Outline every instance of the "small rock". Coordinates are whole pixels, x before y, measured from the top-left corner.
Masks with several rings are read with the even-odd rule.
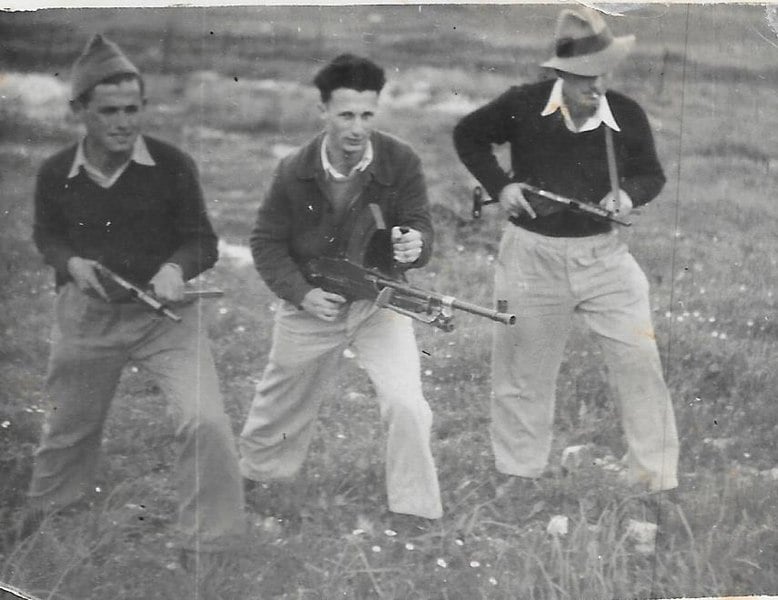
[[[703,440],[703,443],[711,446],[720,451],[724,451],[735,443],[735,440],[732,438],[712,438],[708,437]]]
[[[653,554],[655,548],[655,544],[657,529],[657,524],[649,522],[630,519],[627,524],[627,538],[635,542],[635,550],[641,554]]]
[[[774,467],[774,468],[767,470],[761,471],[760,473],[762,476],[774,481],[778,481],[778,467]]]
[[[567,446],[562,452],[561,463],[561,467],[569,471],[577,470],[588,464],[592,464],[591,446],[587,445]]]
[[[567,516],[561,515],[554,515],[549,521],[546,530],[549,535],[563,537],[567,535],[569,528],[569,520]]]

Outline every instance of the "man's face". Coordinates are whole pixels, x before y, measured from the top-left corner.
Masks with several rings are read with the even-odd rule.
[[[141,93],[140,84],[137,79],[129,79],[116,84],[100,84],[95,87],[87,105],[74,105],[74,111],[85,125],[87,134],[87,147],[96,157],[107,158],[130,155],[141,128],[141,119],[145,103]]]
[[[605,92],[605,84],[603,76],[584,76],[561,72],[560,75],[564,81],[563,88],[563,94],[566,106],[573,112],[594,112],[599,105],[601,98]]]
[[[378,92],[369,90],[359,91],[348,88],[338,88],[332,92],[330,99],[325,103],[319,105],[324,122],[327,136],[327,146],[333,157],[347,158],[362,157],[374,126],[373,122],[378,109]]]

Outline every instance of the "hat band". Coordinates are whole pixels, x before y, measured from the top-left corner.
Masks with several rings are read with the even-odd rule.
[[[613,42],[613,36],[609,30],[605,29],[597,34],[580,38],[561,38],[557,41],[556,48],[556,55],[560,58],[569,58],[582,55],[592,54],[605,49]]]

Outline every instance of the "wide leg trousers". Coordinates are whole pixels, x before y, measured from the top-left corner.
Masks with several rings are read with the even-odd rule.
[[[224,410],[213,360],[196,304],[177,307],[183,322],[175,323],[136,303],[109,304],[84,294],[72,283],[61,288],[56,301],[56,322],[45,390],[48,407],[41,441],[36,453],[29,495],[31,503],[42,508],[61,508],[93,492],[104,423],[123,368],[130,361],[152,373],[170,404],[176,423],[175,436],[179,449],[175,478],[179,499],[178,524],[184,545],[198,547],[213,543],[218,545],[244,532],[245,522],[242,484],[233,434]]]
[[[495,277],[495,298],[508,301],[508,309],[518,316],[514,327],[495,327],[493,348],[493,390],[491,436],[497,469],[505,473],[528,477],[538,477],[547,465],[551,446],[556,381],[575,313],[581,316],[601,347],[613,395],[618,405],[628,448],[627,459],[629,480],[654,491],[677,487],[677,467],[679,448],[673,409],[664,379],[651,321],[647,279],[616,232],[583,238],[557,238],[540,235],[509,224],[503,235]]]
[[[280,303],[276,313],[272,347],[268,364],[259,383],[239,442],[243,476],[258,481],[292,478],[301,468],[315,431],[315,424],[321,401],[329,395],[344,351],[349,345],[355,349],[359,361],[374,385],[387,437],[386,458],[386,479],[389,510],[434,519],[442,515],[439,485],[430,446],[432,413],[422,393],[418,352],[411,320],[388,309],[376,309],[371,302],[357,301],[350,305],[344,318],[335,322],[325,322],[285,302]]]

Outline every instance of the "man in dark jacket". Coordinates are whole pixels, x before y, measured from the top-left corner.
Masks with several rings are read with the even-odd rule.
[[[650,316],[647,279],[609,222],[547,204],[522,190],[521,182],[609,209],[624,218],[633,207],[649,202],[659,193],[665,181],[646,116],[633,100],[603,87],[603,78],[626,56],[634,41],[634,36],[614,37],[597,11],[579,8],[562,10],[557,27],[555,56],[542,65],[556,70],[558,79],[516,87],[462,119],[454,131],[455,146],[463,163],[509,214],[495,275],[495,298],[508,301],[508,309],[519,317],[514,328],[495,328],[492,363],[493,391],[491,436],[498,470],[511,475],[536,478],[544,472],[550,451],[557,374],[575,314],[582,316],[602,347],[611,386],[619,405],[627,442],[628,480],[655,492],[677,487],[678,442],[671,401],[664,381]],[[512,175],[504,173],[492,152],[492,144],[510,143]]]
[[[85,138],[48,159],[40,169],[35,192],[34,239],[47,264],[54,267],[57,287],[56,316],[46,390],[49,409],[35,463],[29,495],[31,504],[38,512],[57,510],[93,496],[95,475],[104,422],[123,367],[129,362],[148,369],[172,404],[180,453],[175,477],[180,499],[179,522],[182,546],[195,548],[222,547],[244,531],[243,491],[234,439],[223,408],[217,377],[197,302],[183,302],[185,282],[214,265],[217,258],[217,240],[208,218],[195,164],[188,155],[160,140],[140,135],[145,99],[143,81],[137,69],[114,43],[97,34],[73,67],[71,107],[86,129]],[[164,303],[171,303],[182,320],[177,324],[138,303],[100,274],[98,263],[138,286],[147,287]]]
[[[391,259],[405,269],[425,265],[432,249],[432,231],[425,183],[419,158],[407,144],[372,128],[384,79],[384,70],[365,58],[342,54],[319,72],[314,81],[321,94],[320,109],[326,130],[280,163],[269,191],[261,204],[250,242],[257,271],[279,299],[269,361],[257,390],[240,440],[242,475],[255,481],[291,480],[300,469],[313,436],[317,412],[338,369],[344,350],[350,346],[373,382],[387,434],[386,475],[390,511],[434,519],[442,514],[438,483],[430,446],[431,411],[422,394],[419,356],[410,319],[366,300],[351,301],[315,286],[305,277],[304,264],[312,258],[346,256],[372,203],[380,212],[380,217],[392,231]]]

